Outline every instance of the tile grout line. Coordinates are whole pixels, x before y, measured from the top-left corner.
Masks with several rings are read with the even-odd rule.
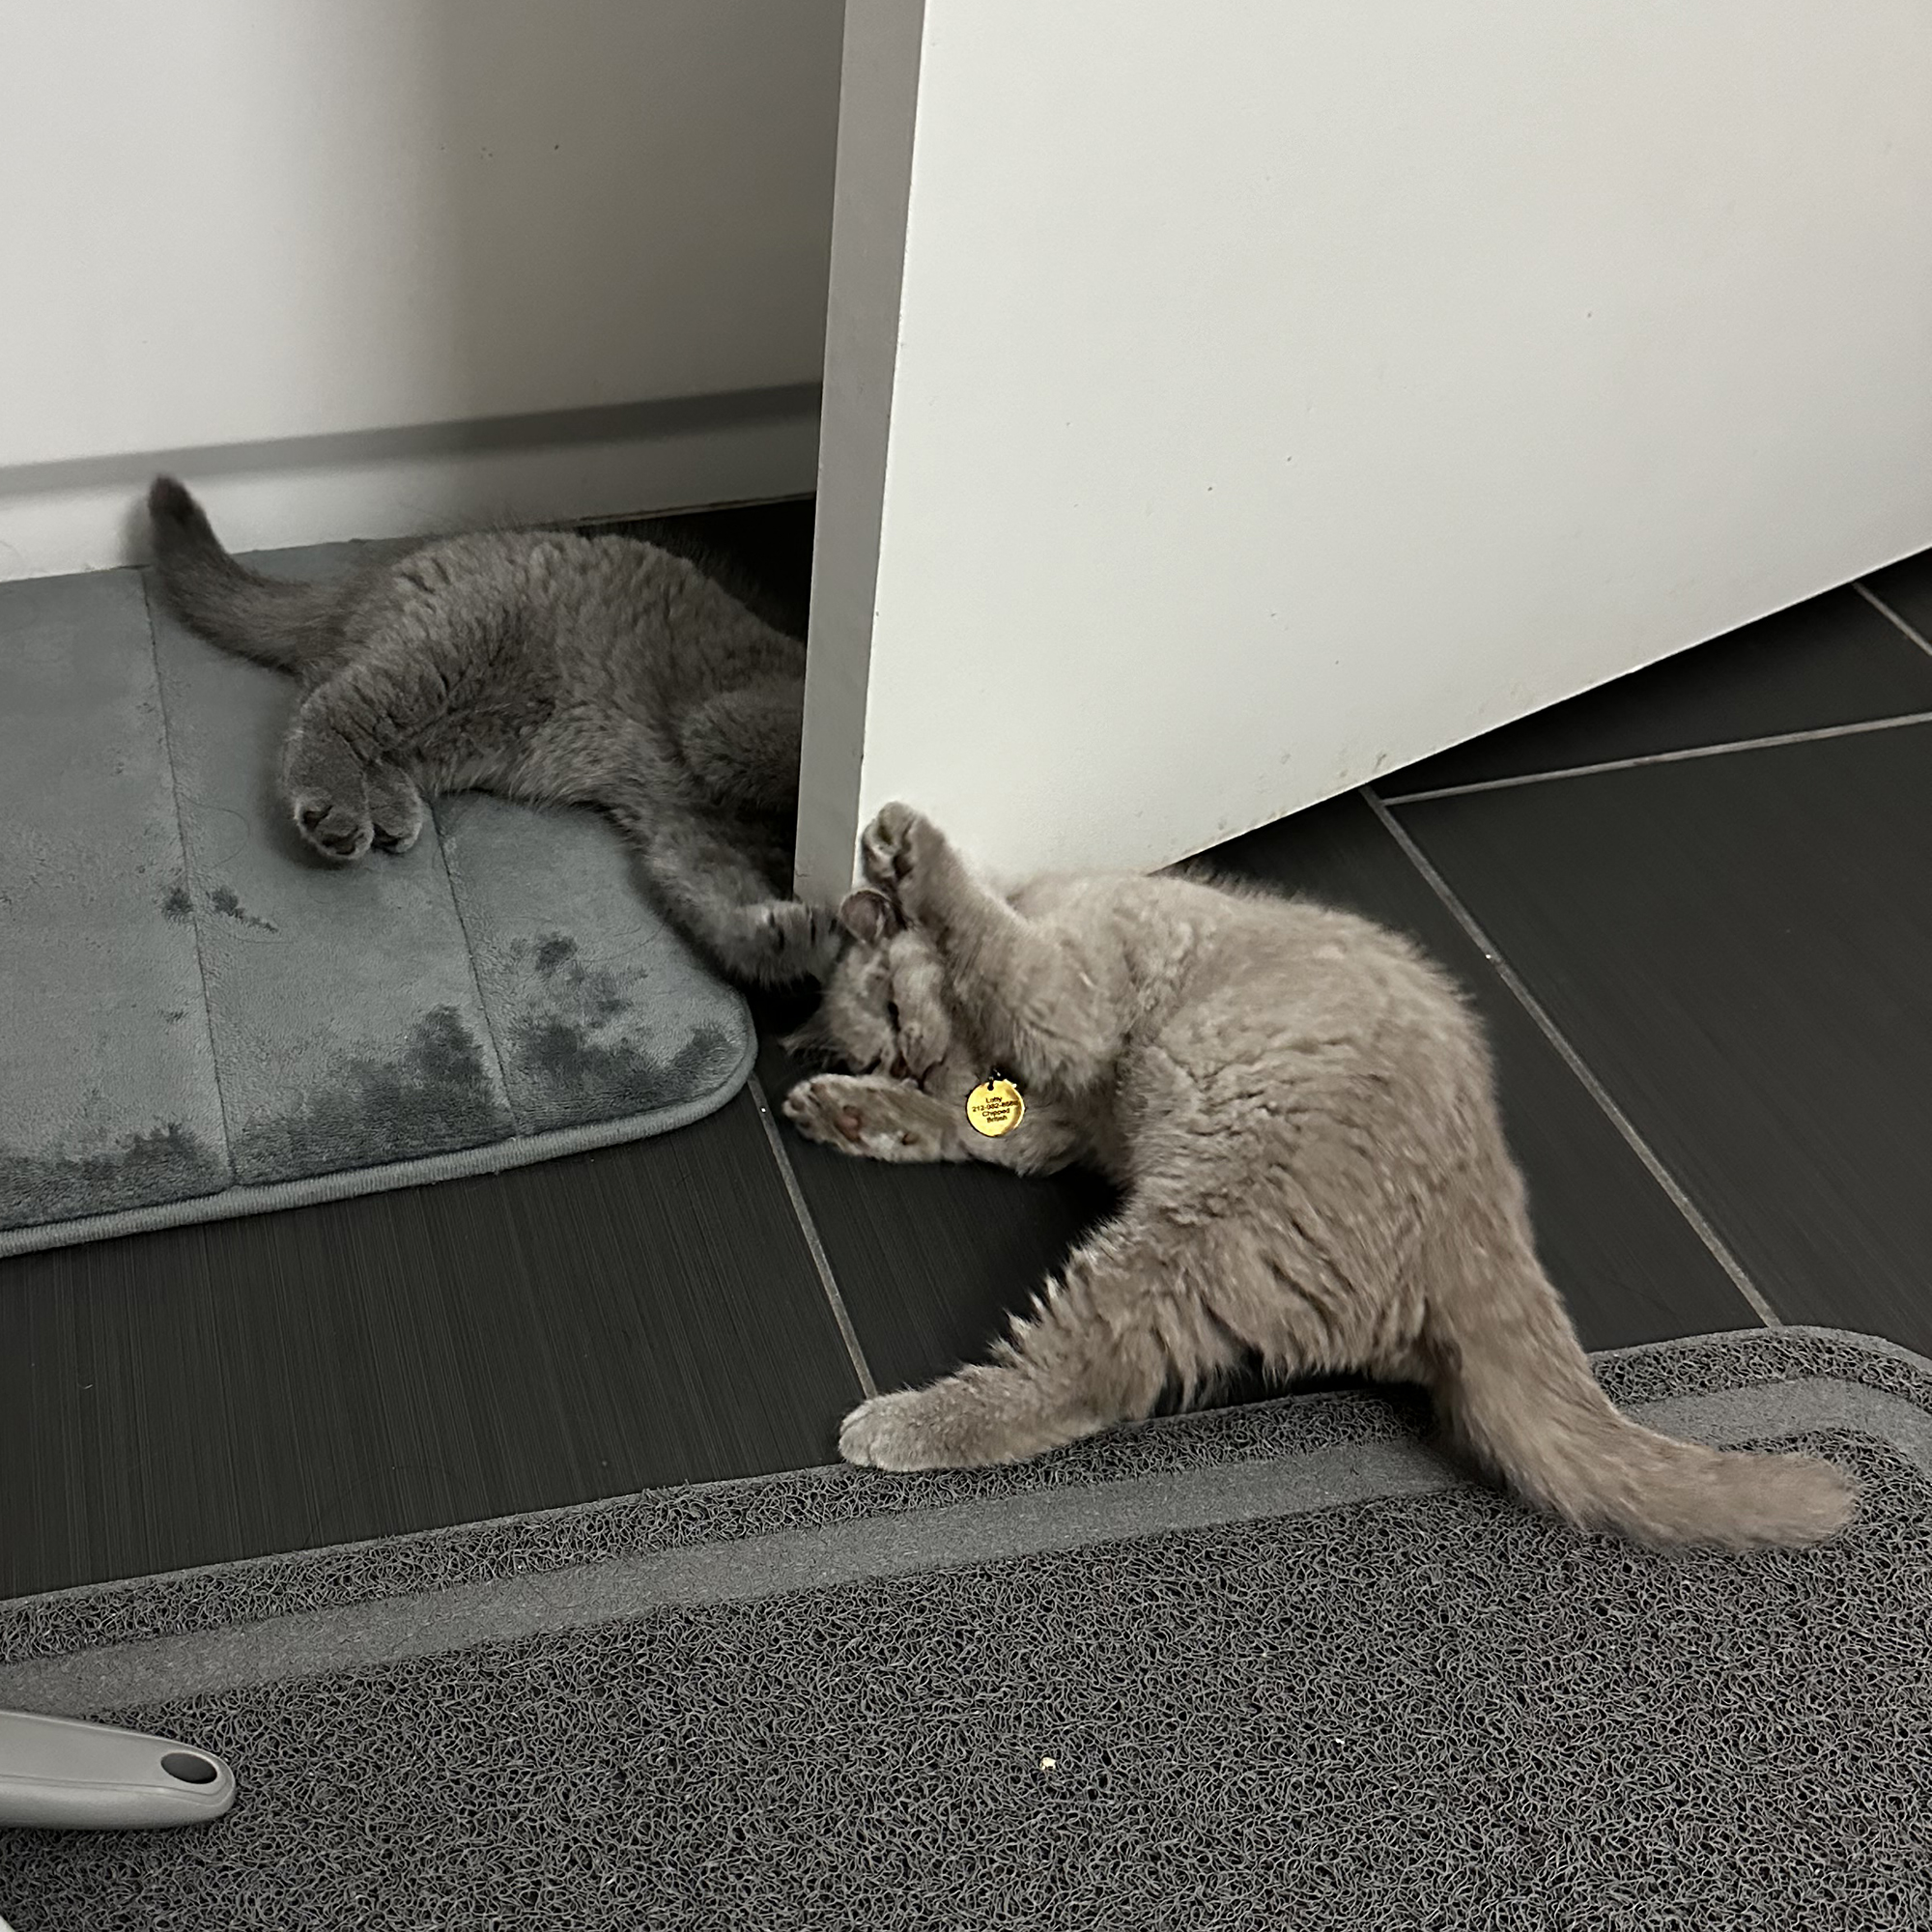
[[[173,746],[173,735],[159,653],[158,638],[148,570],[138,571],[144,611],[150,634],[151,665],[176,822],[178,848],[181,854],[183,888],[188,899],[210,1055],[210,1066],[221,1118],[223,1142],[222,1152],[231,1188],[239,1182],[232,1127],[221,1069],[219,1045],[215,1037],[213,1002],[210,997],[200,910],[194,899],[194,873],[182,801],[179,771]]]
[[[1391,806],[1422,803],[1545,782],[1813,742],[1932,724],[1932,711],[1922,711],[1885,718],[1641,755],[1405,793],[1388,793],[1385,802]]]
[[[796,1220],[806,1242],[822,1290],[866,1399],[876,1397],[879,1389],[836,1280],[836,1276],[791,1162],[782,1143],[757,1070],[754,1065],[747,1084]]]
[[[1380,823],[1555,1050],[1708,1249],[1759,1320],[1769,1328],[1785,1325],[1707,1219],[1650,1147],[1463,902],[1380,798],[1368,786],[1359,793]]]
[[[1932,657],[1932,641],[1871,590],[1862,581],[1857,581],[1851,586],[1878,612],[1919,648]]]

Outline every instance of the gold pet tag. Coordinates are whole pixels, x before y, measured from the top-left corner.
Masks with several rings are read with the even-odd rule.
[[[996,1072],[983,1083],[975,1087],[965,1102],[965,1110],[970,1124],[982,1136],[994,1138],[1003,1136],[1019,1125],[1024,1114],[1024,1101],[1017,1087]]]

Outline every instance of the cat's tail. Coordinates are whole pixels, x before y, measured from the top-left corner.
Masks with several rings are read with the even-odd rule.
[[[295,671],[327,656],[338,642],[342,587],[270,579],[243,567],[220,543],[200,504],[180,481],[165,474],[156,478],[147,493],[155,559],[165,601],[184,623],[208,640],[272,667]]]
[[[1857,1490],[1832,1463],[1802,1455],[1718,1451],[1654,1433],[1621,1416],[1599,1386],[1558,1299],[1530,1253],[1513,1287],[1490,1280],[1487,1293],[1432,1311],[1427,1341],[1440,1406],[1463,1445],[1526,1497],[1579,1527],[1613,1530],[1651,1546],[1708,1544],[1739,1549],[1764,1546],[1803,1547],[1829,1538],[1852,1518]]]

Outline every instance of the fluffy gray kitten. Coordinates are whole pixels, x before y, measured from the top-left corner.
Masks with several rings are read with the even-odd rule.
[[[1650,1544],[1804,1545],[1847,1522],[1855,1491],[1833,1464],[1802,1456],[1716,1452],[1648,1432],[1620,1415],[1602,1392],[1534,1250],[1521,1178],[1504,1142],[1485,1038],[1452,981],[1405,940],[1351,914],[1172,876],[1044,878],[1003,897],[977,880],[930,821],[896,804],[881,810],[862,840],[867,881],[840,915],[855,938],[799,1042],[859,1070],[811,1078],[791,1091],[784,1111],[806,1135],[851,1153],[902,1162],[974,1158],[1034,1173],[1086,1160],[1124,1189],[1120,1215],[1088,1237],[990,1358],[923,1388],[874,1397],[845,1418],[839,1447],[849,1461],[900,1470],[1016,1461],[1152,1409],[1168,1388],[1192,1398],[1252,1350],[1280,1378],[1350,1371],[1427,1385],[1463,1448],[1526,1496],[1577,1525],[1611,1528]],[[964,1098],[997,1067],[1022,1088],[1025,1116],[1005,1138],[982,1139],[965,1119]]]
[[[297,675],[304,689],[282,750],[279,786],[299,836],[327,861],[355,863],[375,847],[405,852],[418,838],[427,794],[477,788],[527,803],[601,807],[634,844],[644,880],[668,916],[733,979],[758,985],[824,976],[841,941],[834,915],[787,896],[797,796],[805,646],[746,609],[691,563],[638,538],[504,531],[428,541],[327,583],[283,582],[247,570],[222,548],[199,504],[176,479],[158,477],[148,494],[156,560],[166,600],[185,623],[210,641]]]

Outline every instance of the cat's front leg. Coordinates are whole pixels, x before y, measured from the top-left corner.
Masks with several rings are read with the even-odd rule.
[[[894,902],[904,919],[930,941],[971,1030],[999,1065],[1032,1080],[1075,1091],[1102,1077],[1120,1045],[1125,1009],[1105,958],[1072,933],[1020,916],[1010,903],[976,877],[942,832],[920,812],[900,803],[883,806],[862,836],[862,865],[871,888]]]
[[[957,1112],[918,1088],[876,1076],[826,1074],[808,1079],[791,1089],[782,1101],[782,1111],[805,1137],[860,1157],[901,1162],[929,1162],[961,1157]]]
[[[890,897],[909,923],[946,929],[980,897],[1001,903],[972,876],[945,835],[923,814],[901,802],[883,805],[861,836],[862,867],[867,882]]]

